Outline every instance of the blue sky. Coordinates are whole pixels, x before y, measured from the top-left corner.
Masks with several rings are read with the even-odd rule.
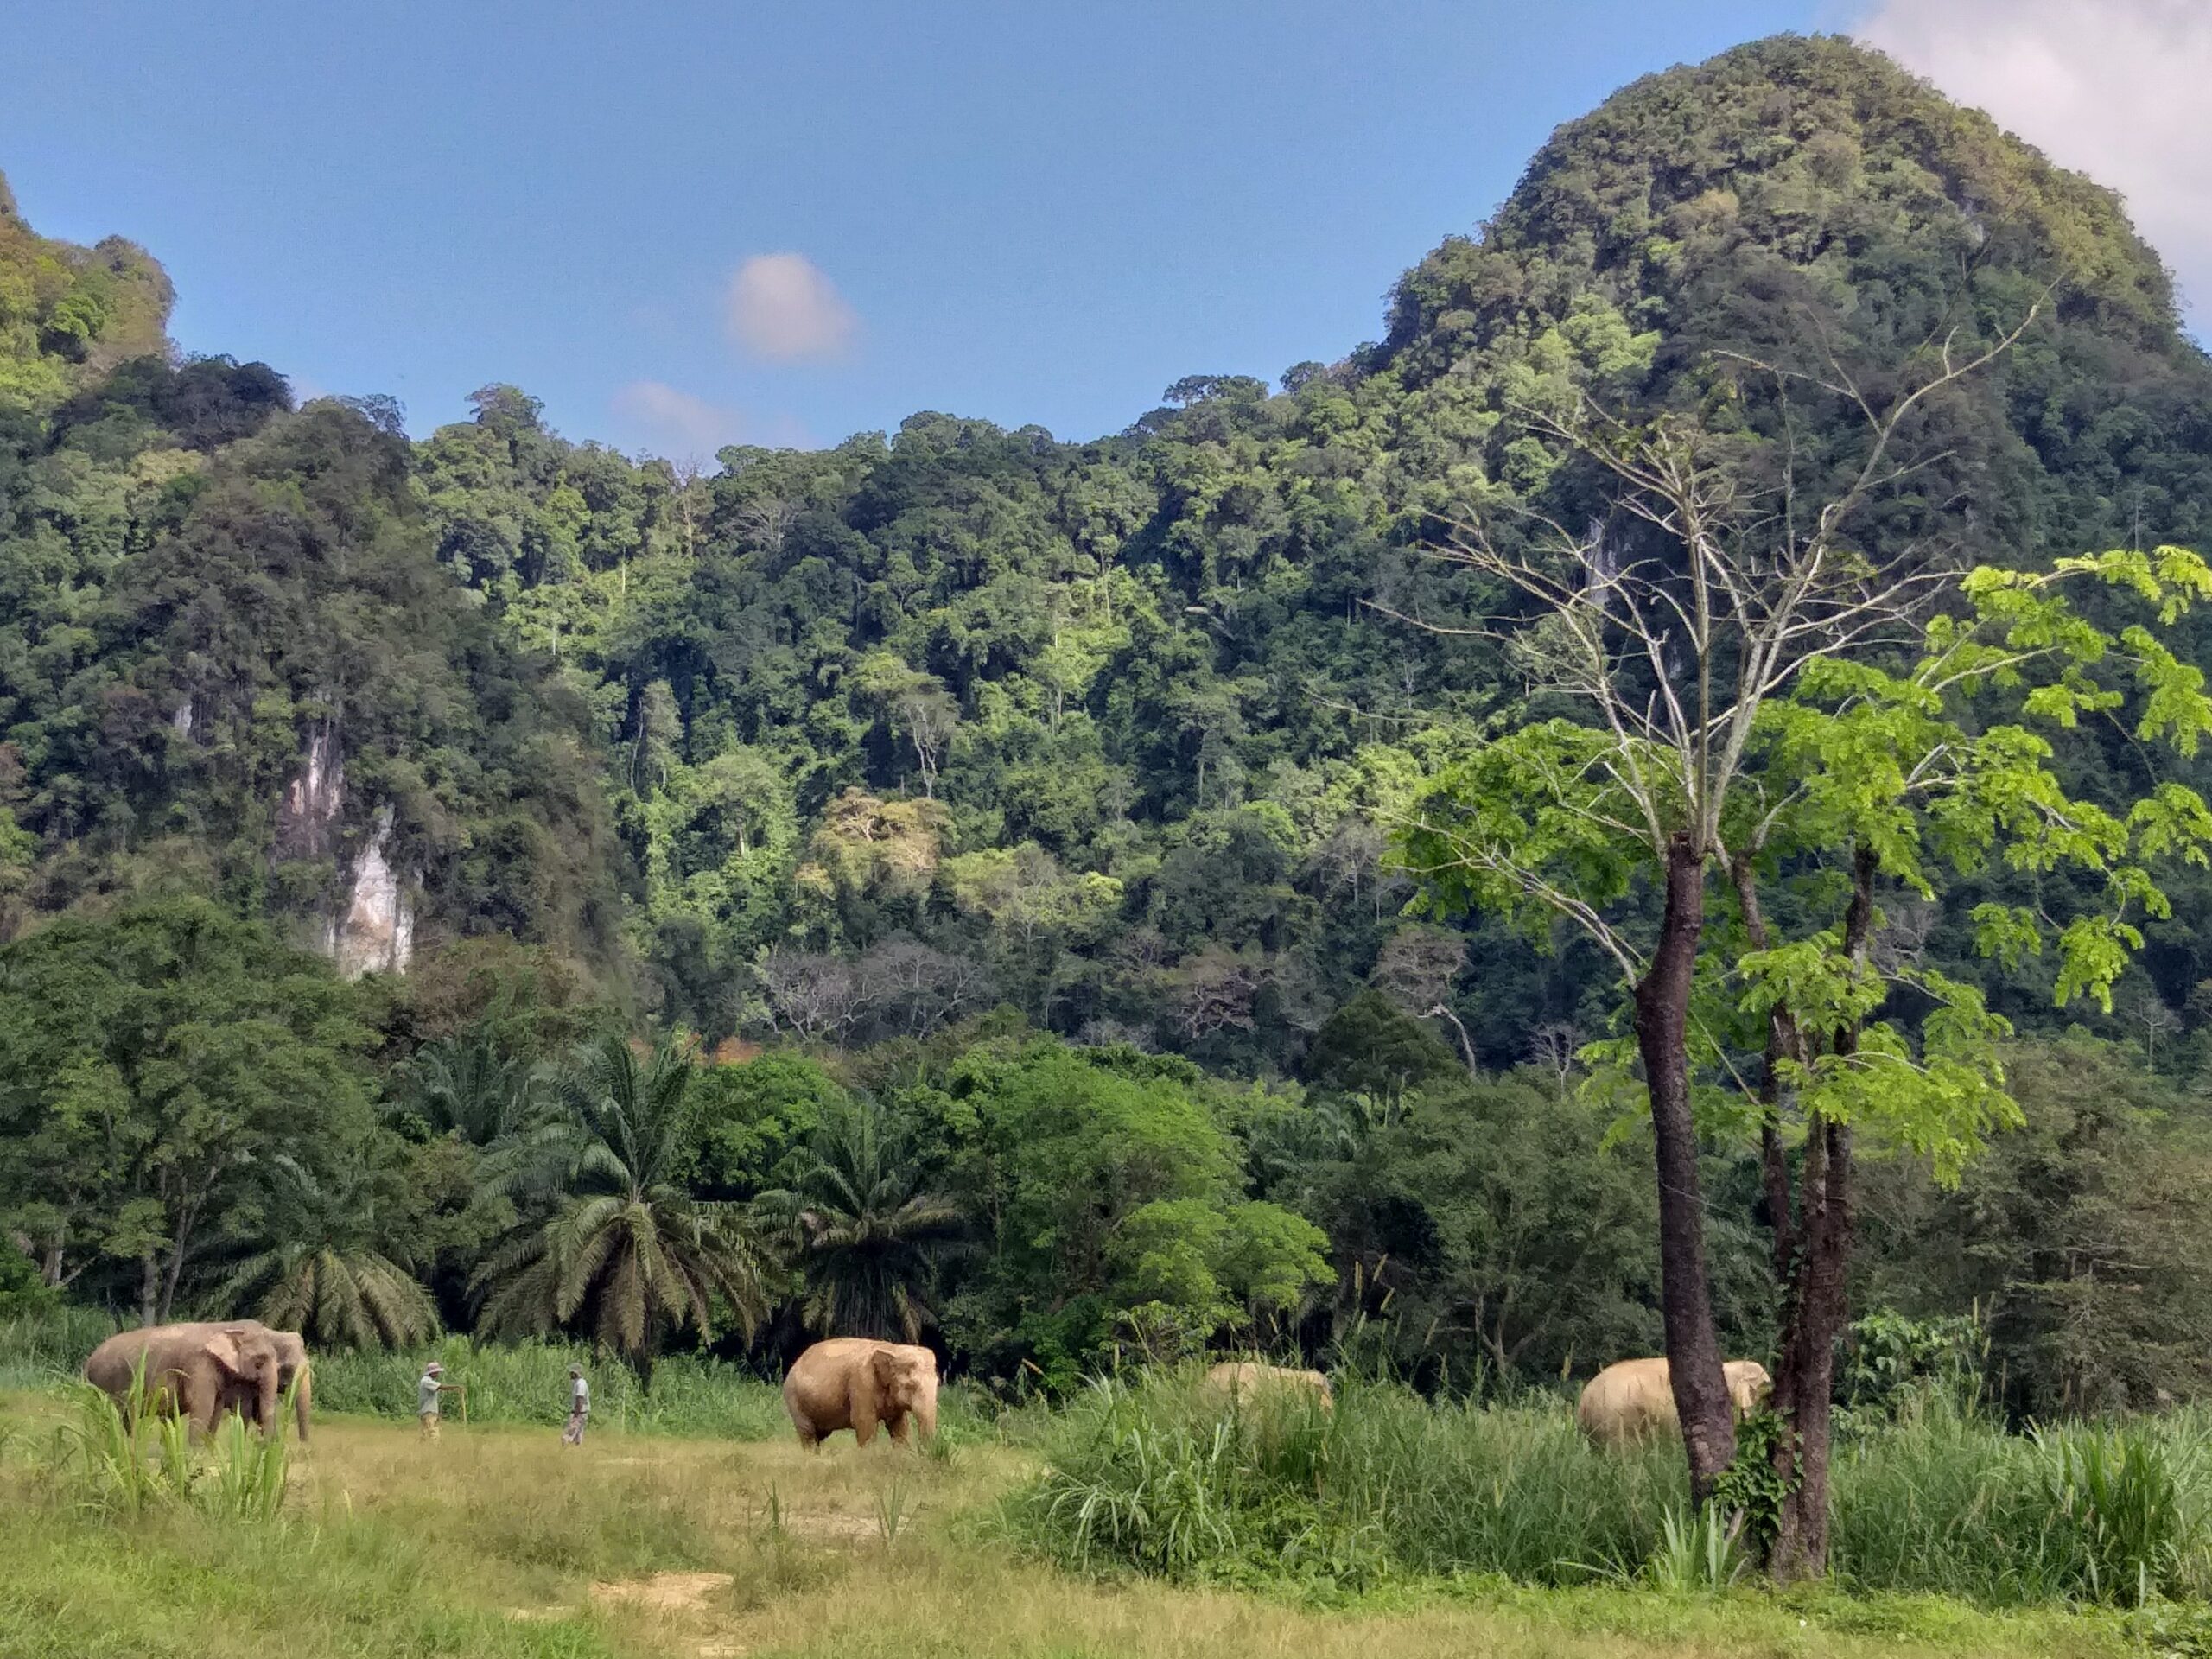
[[[1186,372],[1276,373],[1301,359],[1332,359],[1377,334],[1387,286],[1446,232],[1470,230],[1499,201],[1545,134],[1635,76],[1774,30],[1834,25],[1838,8],[1821,0],[1571,0],[1553,3],[871,4],[32,4],[16,0],[0,41],[0,164],[36,228],[82,241],[118,232],[148,245],[175,276],[181,346],[268,360],[311,390],[397,395],[417,431],[461,415],[472,388],[508,379],[542,397],[559,429],[630,448],[703,454],[730,438],[823,443],[935,408],[1084,437],[1122,428]]]

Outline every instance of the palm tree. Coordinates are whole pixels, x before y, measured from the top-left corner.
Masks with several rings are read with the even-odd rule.
[[[950,1199],[921,1191],[906,1142],[879,1103],[865,1099],[831,1112],[800,1157],[792,1186],[764,1193],[755,1202],[756,1213],[776,1233],[803,1273],[807,1288],[801,1318],[817,1332],[918,1340],[923,1328],[935,1320],[925,1297],[938,1261],[956,1244],[961,1230],[962,1213]]]
[[[274,1178],[271,1198],[284,1219],[281,1239],[239,1262],[219,1290],[216,1300],[225,1308],[245,1305],[264,1323],[334,1347],[403,1347],[427,1341],[442,1329],[435,1301],[424,1286],[382,1248],[376,1234],[378,1207],[375,1174],[365,1168],[351,1169],[326,1182],[289,1156],[279,1156],[264,1166]]]
[[[431,1137],[452,1135],[477,1147],[491,1147],[527,1128],[537,1118],[543,1098],[542,1079],[526,1057],[508,1052],[481,1030],[466,1036],[440,1038],[423,1044],[408,1060],[400,1098],[404,1113],[413,1117]]]
[[[581,1047],[555,1080],[556,1116],[493,1156],[495,1182],[554,1198],[551,1215],[525,1225],[479,1268],[471,1280],[486,1334],[541,1334],[581,1323],[606,1347],[644,1370],[666,1331],[690,1326],[710,1338],[718,1304],[728,1309],[749,1337],[765,1310],[758,1257],[735,1206],[697,1201],[679,1183],[681,1165],[690,1153],[694,1119],[686,1100],[695,1069],[689,1046],[664,1042],[643,1063],[626,1040],[611,1036]]]

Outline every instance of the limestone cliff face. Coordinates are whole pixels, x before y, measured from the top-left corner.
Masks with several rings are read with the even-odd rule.
[[[276,852],[279,858],[315,858],[330,855],[336,850],[340,817],[345,801],[344,764],[339,731],[334,723],[319,726],[309,734],[300,771],[289,785],[276,823]]]
[[[349,860],[343,853],[343,818],[347,799],[342,747],[335,725],[323,725],[309,734],[298,772],[289,787],[276,822],[276,849],[279,858],[338,858],[340,879],[338,901],[320,931],[321,947],[348,979],[371,972],[404,972],[413,956],[415,925],[413,883],[392,861],[394,814],[389,804],[378,807],[367,839]]]
[[[393,823],[392,809],[388,805],[378,808],[372,834],[353,865],[351,884],[343,914],[327,929],[326,949],[344,976],[353,979],[371,971],[405,972],[413,954],[415,917],[411,892],[391,861],[390,849]]]

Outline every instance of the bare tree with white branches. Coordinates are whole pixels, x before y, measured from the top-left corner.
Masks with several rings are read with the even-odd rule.
[[[1580,534],[1538,518],[1531,550],[1507,550],[1482,522],[1464,524],[1438,554],[1519,596],[1522,615],[1452,627],[1390,612],[1429,630],[1502,640],[1536,690],[1586,710],[1586,723],[1527,728],[1498,749],[1501,787],[1531,804],[1527,816],[1504,807],[1410,825],[1429,868],[1512,907],[1541,906],[1572,920],[1611,957],[1629,988],[1656,1140],[1666,1348],[1695,1493],[1701,1499],[1734,1455],[1735,1433],[1714,1330],[1690,1097],[1690,992],[1705,912],[1707,869],[1740,880],[1789,803],[1762,798],[1760,779],[1745,769],[1762,712],[1813,662],[1912,639],[1948,571],[1923,546],[1888,550],[1878,563],[1858,540],[1864,511],[1933,461],[1900,457],[1907,423],[1937,394],[1983,368],[2017,341],[2037,315],[2033,308],[2017,327],[1970,355],[1955,350],[1955,330],[1923,346],[1894,396],[1878,400],[1829,348],[1814,375],[1735,356],[1736,372],[1776,387],[1783,422],[1780,476],[1764,488],[1750,480],[1734,444],[1676,415],[1634,424],[1586,404],[1572,419],[1531,414],[1537,433],[1594,461],[1610,480],[1611,513]],[[1789,425],[1791,389],[1808,385],[1859,415],[1865,426],[1860,462],[1839,480],[1810,485]],[[1632,848],[1662,894],[1656,934],[1643,938],[1610,911],[1605,883],[1632,879],[1618,858]],[[1561,848],[1586,843],[1590,880],[1562,878]]]

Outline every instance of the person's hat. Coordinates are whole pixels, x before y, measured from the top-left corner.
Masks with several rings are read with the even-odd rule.
[[[442,1374],[444,1369],[441,1363],[434,1361],[426,1367],[426,1374],[435,1375]]]
[[[579,1365],[573,1365],[569,1368],[570,1376],[582,1376],[583,1369]]]

